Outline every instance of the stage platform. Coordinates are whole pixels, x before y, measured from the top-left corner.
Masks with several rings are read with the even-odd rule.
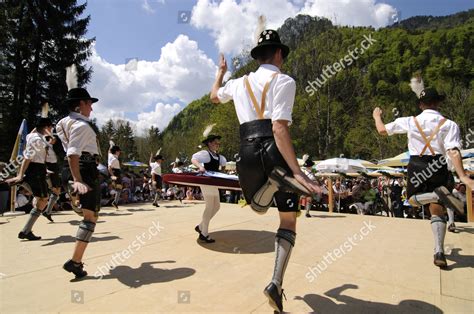
[[[124,313],[128,312],[153,313],[273,313],[262,291],[271,278],[274,260],[274,236],[279,223],[276,209],[260,217],[247,207],[224,203],[210,225],[211,236],[217,241],[213,244],[199,244],[194,227],[200,220],[204,207],[202,202],[182,203],[174,201],[160,203],[162,207],[156,208],[149,204],[133,204],[120,207],[119,212],[112,208],[103,208],[95,233],[84,258],[89,276],[79,281],[73,280],[73,275],[64,271],[61,266],[72,255],[75,233],[81,218],[72,212],[62,212],[53,216],[55,223],[50,223],[41,216],[32,231],[43,240],[31,242],[17,240],[17,235],[28,216],[0,217],[0,313],[29,312],[101,312]],[[287,301],[284,301],[285,311],[293,313],[474,313],[474,223],[458,224],[459,233],[448,233],[445,244],[449,268],[443,271],[433,265],[433,239],[429,221],[312,212],[312,218],[301,216],[298,220],[296,244],[286,274],[284,285]]]

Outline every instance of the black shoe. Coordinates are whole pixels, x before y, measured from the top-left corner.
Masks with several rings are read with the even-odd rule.
[[[201,231],[199,227],[199,225],[197,225],[194,229],[195,231],[201,235]]]
[[[70,259],[63,265],[63,269],[69,272],[72,272],[76,277],[77,278],[81,278],[86,276],[87,274],[87,272],[83,270],[83,263],[77,263],[73,261]]]
[[[282,296],[284,296],[283,292],[283,288],[281,294],[278,292],[278,288],[277,287],[274,283],[270,283],[264,290],[265,297],[266,296],[269,300],[269,304],[275,311],[279,312],[283,312]],[[285,299],[286,301],[286,297],[285,295]]]
[[[114,201],[110,204],[118,210],[118,206],[116,202]]]
[[[210,238],[209,235],[206,237],[204,235],[200,234],[199,237],[199,241],[201,242],[210,243],[214,243],[215,241],[215,240]]]
[[[36,236],[30,231],[29,233],[25,234],[24,232],[20,232],[18,235],[18,238],[21,239],[26,239],[31,241],[40,240],[41,238],[40,236]]]
[[[45,212],[43,212],[42,215],[47,218],[50,222],[54,222],[53,218],[52,220],[52,215]]]
[[[459,215],[464,215],[464,205],[462,201],[457,198],[451,193],[449,191],[446,187],[442,186],[437,188],[434,191],[439,198],[441,204],[445,207],[450,208],[456,211]]]
[[[275,167],[270,174],[269,177],[273,182],[275,184],[279,187],[279,190],[284,191],[297,193],[297,194],[310,196],[313,194],[309,190],[300,183],[293,177],[287,173],[287,171],[280,167]]]
[[[446,268],[447,266],[447,262],[444,253],[440,252],[439,252],[434,255],[434,264],[439,267],[442,268]]]
[[[451,232],[455,233],[456,231],[456,227],[454,222],[450,224],[449,223],[448,230],[450,232]]]
[[[160,207],[159,204],[154,202],[152,205],[156,207]]]
[[[308,218],[311,218],[312,216],[308,213],[307,212],[305,216]]]

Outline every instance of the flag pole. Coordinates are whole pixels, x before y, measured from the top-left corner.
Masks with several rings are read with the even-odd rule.
[[[10,159],[10,163],[16,160],[20,147],[21,135],[22,137],[23,130],[26,126],[26,121],[27,120],[23,119],[18,132],[12,152]],[[10,201],[11,199],[10,206],[10,210],[13,214],[15,211],[15,206],[17,189],[17,185],[13,185],[10,190],[11,194]]]

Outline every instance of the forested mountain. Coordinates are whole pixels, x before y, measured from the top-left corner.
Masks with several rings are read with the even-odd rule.
[[[435,17],[431,16],[417,16],[408,18],[392,25],[391,28],[401,28],[412,31],[417,30],[426,30],[442,28],[450,28],[458,26],[469,21],[473,17],[474,13],[474,9],[471,10],[460,12],[452,15],[446,16]]]
[[[440,111],[460,125],[463,136],[474,129],[474,49],[474,10],[445,17],[436,18],[418,17],[399,22],[398,26],[375,30],[369,27],[335,27],[326,19],[302,16],[287,20],[279,30],[283,42],[287,42],[292,50],[282,70],[297,81],[297,92],[291,129],[292,136],[298,156],[309,152],[316,160],[343,155],[347,157],[377,160],[398,154],[406,149],[406,136],[383,138],[376,133],[371,112],[376,105],[384,109],[384,118],[387,123],[397,117],[416,114],[419,110],[415,103],[416,99],[408,84],[412,75],[421,74],[427,86],[433,86],[448,96]],[[230,159],[238,152],[238,122],[232,103],[216,105],[210,103],[209,95],[205,95],[201,99],[194,101],[175,117],[162,133],[163,152],[169,161],[180,154],[189,156],[198,149],[205,126],[216,122],[213,132],[223,136],[221,148],[222,153]],[[316,92],[307,85],[317,79],[324,81],[322,75],[327,65],[332,65],[345,57],[353,62],[344,62],[345,67],[328,78]],[[349,52],[361,47],[362,40],[372,37],[373,42],[364,53],[353,58],[348,56]],[[232,74],[237,77],[257,69],[257,63],[250,61]]]

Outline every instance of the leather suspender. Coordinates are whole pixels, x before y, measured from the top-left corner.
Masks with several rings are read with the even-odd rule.
[[[262,93],[260,107],[259,105],[255,96],[255,95],[252,90],[247,76],[244,77],[245,86],[255,109],[257,114],[257,119],[264,119],[264,115],[266,96],[267,93],[271,83],[274,78],[279,73],[274,73],[266,83],[264,86]]]
[[[435,153],[430,143],[439,132],[442,125],[446,122],[446,118],[441,119],[440,121],[429,137],[427,139],[426,135],[420,125],[416,118],[417,117],[414,117],[414,121],[417,128],[422,137],[425,142],[425,145],[422,150],[420,154],[420,158],[428,148],[433,156],[435,155]]]

